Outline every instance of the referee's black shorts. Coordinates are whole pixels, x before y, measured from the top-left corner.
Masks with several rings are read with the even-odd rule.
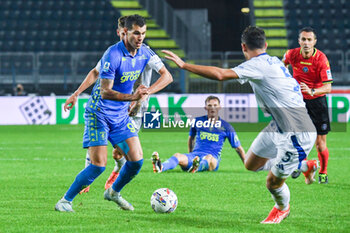
[[[309,99],[304,99],[308,113],[314,124],[316,128],[318,136],[319,135],[326,135],[331,130],[330,127],[330,123],[328,110],[328,106],[326,98],[326,96],[322,96],[317,98],[308,100]]]

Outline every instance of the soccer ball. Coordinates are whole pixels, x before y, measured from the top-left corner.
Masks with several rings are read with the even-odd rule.
[[[176,194],[171,190],[167,188],[161,188],[156,190],[155,190],[151,197],[150,203],[153,210],[157,213],[169,213],[174,212],[177,207],[178,202]]]

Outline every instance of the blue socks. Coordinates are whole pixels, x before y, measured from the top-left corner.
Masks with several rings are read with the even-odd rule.
[[[179,164],[178,159],[174,156],[171,157],[166,161],[163,163],[162,162],[163,169],[162,167],[162,172],[164,172],[164,171],[173,169]]]
[[[141,159],[141,160],[133,162],[131,161],[127,161],[124,165],[120,171],[119,175],[117,179],[113,184],[112,187],[114,191],[119,192],[121,191],[124,186],[128,183],[138,174],[141,169],[143,163],[143,159]]]
[[[84,188],[92,183],[105,169],[105,167],[95,166],[97,165],[90,164],[84,169],[76,176],[75,180],[66,193],[64,197],[67,201],[72,201],[79,192]]]
[[[197,172],[205,171],[209,170],[209,165],[207,160],[206,159],[202,159],[200,162]]]

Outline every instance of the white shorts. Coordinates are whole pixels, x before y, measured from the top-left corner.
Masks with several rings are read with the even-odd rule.
[[[282,178],[286,178],[291,175],[292,172],[299,168],[302,160],[307,157],[313,147],[317,136],[316,132],[296,132],[280,133],[275,122],[271,121],[269,125],[262,130],[252,143],[250,150],[259,157],[271,159],[276,158],[275,163],[271,169],[272,173],[277,177]]]
[[[142,117],[135,117],[137,116],[133,117],[130,118],[133,125],[137,132],[139,132],[141,128],[142,122]]]

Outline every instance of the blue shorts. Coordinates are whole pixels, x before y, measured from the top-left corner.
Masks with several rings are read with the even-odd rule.
[[[134,127],[135,128],[137,133],[139,132],[141,126],[142,120],[142,118],[138,117],[131,117],[131,122],[133,123]],[[126,154],[128,153],[129,149],[129,147],[127,143],[125,142],[127,141],[122,141],[124,142],[121,142],[117,144],[120,149]]]
[[[129,116],[114,117],[106,116],[98,112],[90,112],[89,110],[85,110],[84,116],[85,122],[85,127],[83,139],[83,147],[86,148],[94,146],[107,146],[109,141],[111,142],[112,146],[114,146],[119,143],[122,142],[131,137],[138,136],[137,132],[130,120]]]
[[[201,160],[207,155],[211,153],[203,152],[193,152],[189,153],[183,154],[186,155],[188,159],[188,163],[187,167],[181,167],[183,171],[188,171],[192,165],[193,164],[193,160],[197,155]],[[219,164],[221,159],[218,159],[216,156],[212,155],[217,161],[217,165],[215,169],[212,171],[217,171],[219,167]]]

